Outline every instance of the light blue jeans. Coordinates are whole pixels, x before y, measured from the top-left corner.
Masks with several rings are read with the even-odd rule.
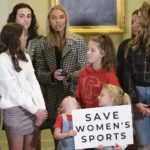
[[[146,117],[144,118],[137,112],[135,112],[135,125],[136,137],[138,145],[150,145],[150,117]],[[146,104],[150,104],[150,87],[136,86],[136,90],[137,89],[139,95],[138,96],[138,102],[140,102]]]

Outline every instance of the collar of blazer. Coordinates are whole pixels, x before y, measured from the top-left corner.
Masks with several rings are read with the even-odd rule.
[[[55,71],[56,69],[56,59],[55,50],[55,46],[53,42],[52,42],[49,44],[46,42],[44,47],[43,50],[47,63],[50,69],[51,70]],[[74,46],[75,44],[75,40],[67,38],[66,40],[65,47],[62,53],[62,59],[66,57],[64,56],[68,56],[67,55],[71,50]]]
[[[52,41],[49,45],[47,42],[47,40],[45,40],[43,47],[43,52],[48,66],[50,70],[51,72],[52,70],[52,72],[56,70],[56,61],[55,48],[54,44]]]
[[[73,39],[67,38],[65,42],[65,47],[62,53],[62,58],[64,58],[71,50],[74,46],[75,45],[75,41]]]

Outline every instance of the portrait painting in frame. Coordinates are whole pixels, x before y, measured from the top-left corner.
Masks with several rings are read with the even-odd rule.
[[[66,9],[69,15],[70,19],[70,30],[73,32],[81,34],[86,34],[105,33],[119,33],[124,31],[124,0],[50,0],[50,7],[52,7],[55,5],[59,4],[63,5]]]

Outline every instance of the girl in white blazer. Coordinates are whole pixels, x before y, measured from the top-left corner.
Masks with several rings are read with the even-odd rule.
[[[0,109],[3,109],[4,119],[4,125],[6,129],[6,134],[8,139],[9,149],[14,150],[30,150],[36,149],[39,138],[39,134],[38,127],[45,121],[47,117],[47,113],[44,101],[39,84],[35,76],[31,61],[29,55],[24,53],[21,49],[25,47],[27,39],[25,35],[25,30],[23,26],[19,24],[13,23],[9,23],[4,26],[1,33],[0,52],[0,71],[1,69],[0,78]]]

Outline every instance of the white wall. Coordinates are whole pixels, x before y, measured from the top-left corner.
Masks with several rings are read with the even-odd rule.
[[[0,0],[0,32],[2,28],[5,24],[6,24],[8,15],[8,0]]]

